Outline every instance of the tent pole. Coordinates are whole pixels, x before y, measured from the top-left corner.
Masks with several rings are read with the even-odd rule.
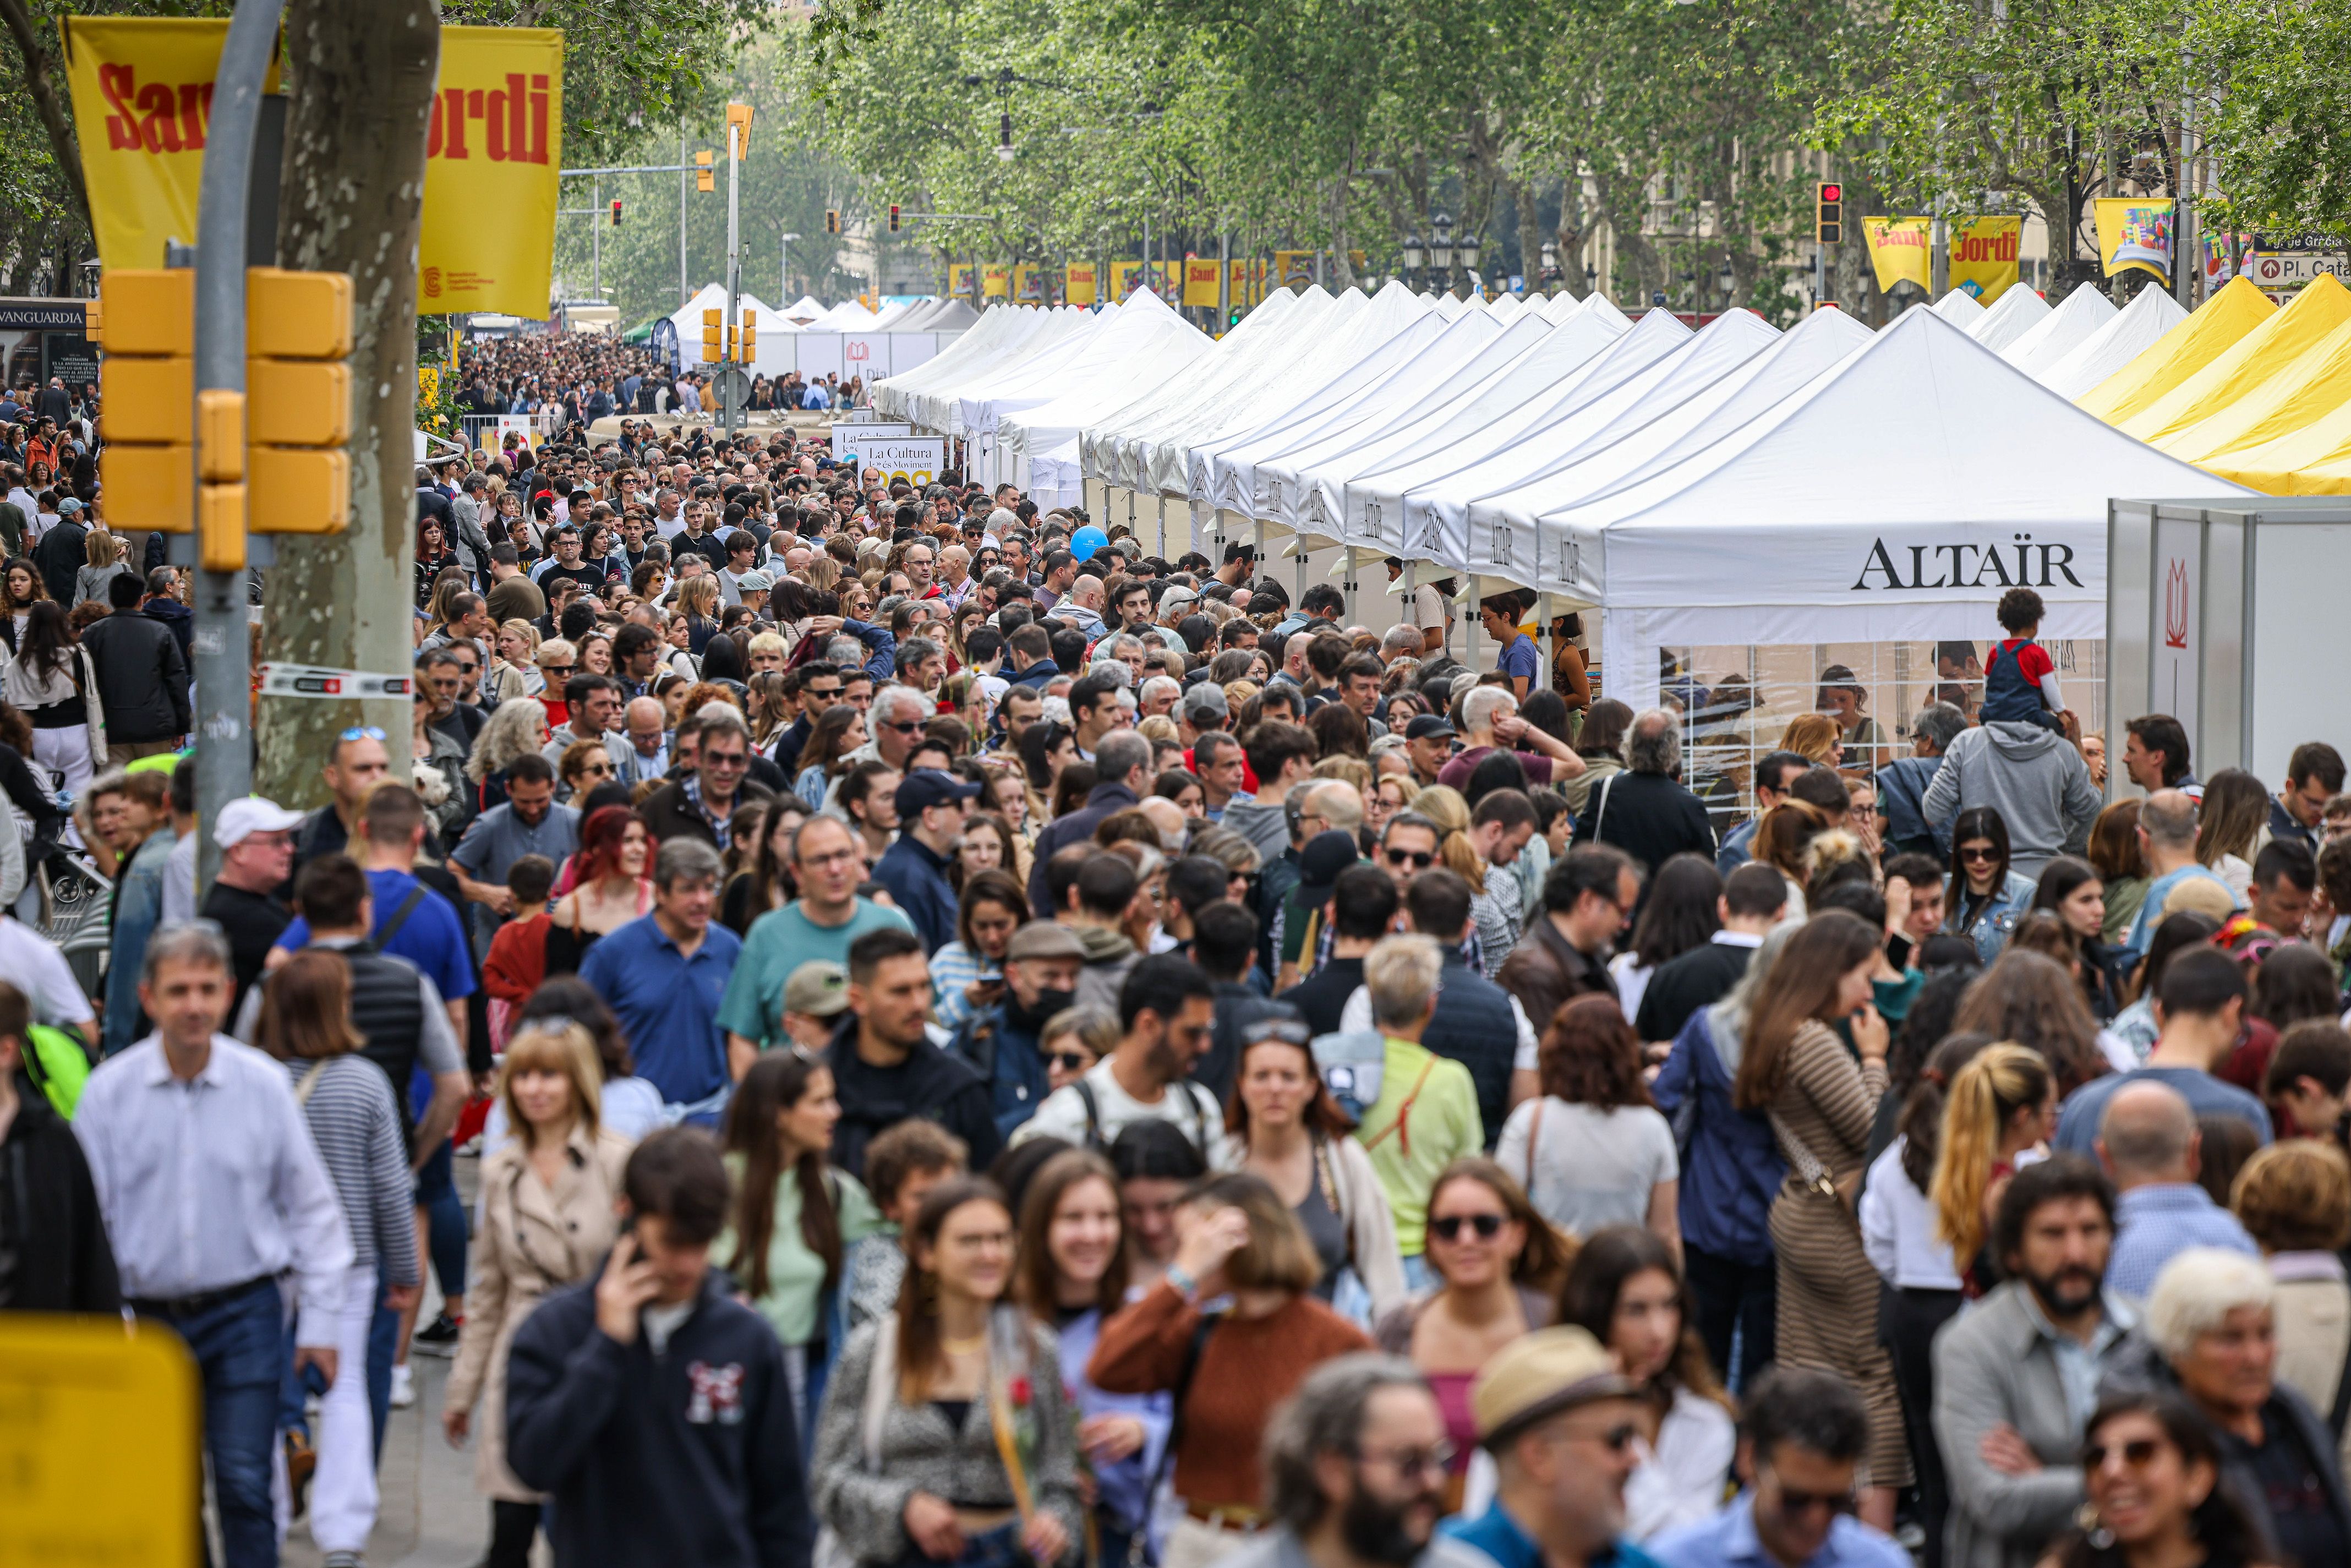
[[[1541,594],[1541,642],[1545,673],[1542,681],[1530,690],[1551,689],[1551,685],[1556,678],[1552,673],[1557,669],[1557,643],[1552,610],[1552,595],[1547,591]]]
[[[1468,605],[1465,663],[1474,681],[1477,669],[1479,635],[1480,629],[1479,616],[1482,606],[1482,595],[1473,573]]]
[[[1416,612],[1416,561],[1408,559],[1404,561],[1402,576],[1405,622],[1413,626],[1420,639],[1414,655],[1416,660],[1426,661],[1425,632],[1417,624]]]
[[[1357,575],[1353,548],[1343,543],[1343,579],[1345,600],[1345,614],[1348,625],[1352,626],[1357,619]]]

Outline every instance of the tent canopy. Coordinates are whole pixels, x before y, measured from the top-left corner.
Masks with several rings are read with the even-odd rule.
[[[2277,307],[2246,277],[2235,277],[2171,332],[2077,401],[2085,411],[2115,423],[2130,417],[2210,363],[2277,311]]]
[[[2000,352],[2007,361],[2030,376],[2054,363],[2105,328],[2118,313],[2103,292],[2092,287],[2076,287],[2059,306]]]
[[[1963,325],[1963,329],[1977,341],[1995,353],[2013,343],[2051,313],[2051,307],[2040,294],[2022,285],[2009,288],[1980,316]]]
[[[2062,358],[2032,372],[2046,386],[2062,396],[2078,399],[2143,353],[2189,316],[2163,288],[2144,288],[2102,329]]]

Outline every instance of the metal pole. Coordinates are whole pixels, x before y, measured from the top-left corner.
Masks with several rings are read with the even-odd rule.
[[[2193,170],[2194,97],[2190,85],[2183,79],[2179,152],[2177,164],[2178,212],[2174,255],[2175,298],[2185,308],[2195,309],[2197,280],[2201,271],[2199,250],[2194,230],[2196,218]],[[2182,53],[2183,78],[2190,62],[2189,57]]]
[[[726,310],[726,335],[737,343],[740,256],[737,225],[739,209],[740,125],[730,122],[728,129],[728,193],[726,279],[727,301]],[[730,435],[741,426],[741,412],[736,401],[736,362],[739,356],[739,347],[731,347],[721,380],[723,427]]]
[[[1230,231],[1222,231],[1218,235],[1219,260],[1217,316],[1215,325],[1215,335],[1221,335],[1230,317]]]
[[[687,239],[687,214],[693,177],[690,172],[686,131],[682,121],[680,130],[679,176],[679,302],[682,308],[693,297],[689,281]]]
[[[282,0],[240,0],[233,15],[216,71],[207,156],[201,175],[196,248],[193,368],[197,396],[217,389],[243,396],[246,389],[246,296],[252,156],[266,73],[277,42]],[[221,852],[208,831],[228,802],[251,792],[249,616],[246,572],[197,570],[193,635],[197,812],[204,830],[199,839],[196,877],[199,894],[214,880]]]
[[[601,176],[591,177],[591,296],[601,302],[601,231],[604,216],[601,195]]]

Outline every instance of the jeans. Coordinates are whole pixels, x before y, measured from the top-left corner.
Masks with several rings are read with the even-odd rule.
[[[392,1375],[397,1353],[401,1312],[383,1306],[379,1292],[366,1346],[365,1384],[372,1426],[373,1447],[379,1462],[388,1424]]]
[[[468,1233],[466,1217],[454,1182],[454,1145],[444,1141],[426,1160],[417,1173],[414,1202],[427,1213],[430,1261],[444,1295],[462,1298],[465,1290]]]
[[[936,1560],[923,1555],[917,1548],[900,1560],[899,1568],[1028,1568],[1030,1561],[1020,1541],[1021,1526],[1017,1520],[991,1530],[967,1536],[962,1555],[951,1560]]]
[[[190,1315],[140,1312],[180,1335],[196,1364],[201,1381],[205,1451],[211,1460],[226,1568],[275,1568],[279,1557],[271,1493],[271,1470],[286,1353],[285,1308],[276,1281],[265,1280]]]
[[[1697,1326],[1713,1365],[1733,1393],[1748,1387],[1774,1357],[1776,1340],[1776,1270],[1772,1260],[1748,1266],[1684,1243],[1686,1278],[1696,1309]],[[1732,1365],[1734,1340],[1737,1345],[1737,1365]]]

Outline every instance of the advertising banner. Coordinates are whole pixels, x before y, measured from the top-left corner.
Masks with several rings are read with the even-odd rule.
[[[831,431],[831,446],[836,458],[862,466],[868,459],[867,455],[878,442],[899,443],[913,436],[912,424],[902,422],[872,422],[862,423],[836,423]]]
[[[1949,267],[1949,287],[1973,295],[1980,303],[1990,306],[2021,279],[2022,216],[1982,216],[1954,221],[1950,228]]]
[[[1092,262],[1070,263],[1065,270],[1064,287],[1066,302],[1073,306],[1092,306],[1097,302],[1098,287],[1098,266]]]
[[[1109,298],[1112,301],[1123,301],[1130,293],[1146,284],[1142,270],[1145,264],[1140,260],[1114,260],[1110,264],[1111,277],[1111,287]]]
[[[1034,264],[1019,264],[1014,267],[1013,276],[1014,298],[1024,303],[1039,303],[1044,299],[1044,279],[1040,268]]]
[[[1880,292],[1890,292],[1897,283],[1909,282],[1924,292],[1931,290],[1931,218],[1920,216],[1865,216],[1862,221],[1863,234]]]
[[[1012,271],[1008,263],[985,264],[983,271],[983,289],[985,297],[994,298],[1008,298],[1010,293]]]
[[[1309,251],[1279,251],[1275,252],[1271,283],[1273,287],[1288,287],[1301,289],[1314,282],[1316,252]]]
[[[969,264],[950,264],[947,294],[952,298],[971,298],[972,267]]]
[[[1187,257],[1184,264],[1184,280],[1182,302],[1184,306],[1216,308],[1219,303],[1219,282],[1224,269],[1215,258]]]
[[[2111,277],[2134,267],[2152,273],[2168,283],[2172,273],[2176,216],[2174,201],[2168,199],[2099,198],[2096,203],[2096,224],[2104,275]]]
[[[945,437],[901,437],[864,440],[859,447],[860,466],[878,469],[884,483],[902,478],[919,488],[932,482],[944,465],[946,444]]]

